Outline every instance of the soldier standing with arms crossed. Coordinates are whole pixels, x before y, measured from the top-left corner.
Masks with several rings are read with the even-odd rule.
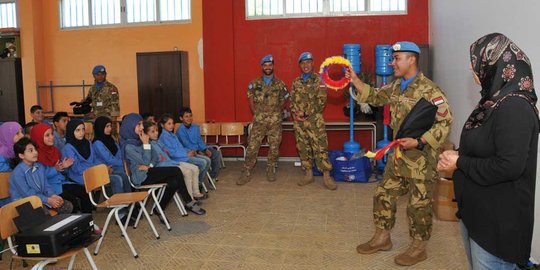
[[[260,60],[263,75],[249,83],[247,95],[249,100],[250,107],[253,113],[253,125],[248,140],[248,144],[246,158],[244,165],[244,171],[242,177],[237,180],[237,185],[243,185],[250,181],[252,176],[252,170],[256,162],[259,149],[263,138],[266,136],[269,146],[267,167],[266,172],[267,180],[271,182],[276,180],[275,172],[276,164],[279,154],[279,148],[282,138],[282,113],[285,102],[289,95],[285,83],[273,75],[274,63],[273,55],[267,55]]]
[[[291,95],[291,112],[293,116],[296,144],[305,176],[298,181],[298,185],[303,186],[314,182],[312,170],[314,158],[317,167],[323,174],[323,180],[325,187],[331,190],[337,189],[337,185],[334,180],[330,175],[332,167],[328,157],[328,143],[324,119],[322,114],[326,103],[327,95],[327,89],[322,83],[318,74],[313,74],[313,58],[311,52],[305,52],[300,55],[298,62],[302,75],[293,80]]]
[[[418,62],[420,54],[420,48],[413,42],[399,42],[393,45],[393,60],[391,64],[394,69],[394,75],[397,79],[391,83],[379,89],[375,89],[364,83],[353,72],[347,72],[347,76],[352,77],[352,82],[359,93],[355,98],[358,102],[367,103],[376,106],[382,106],[389,103],[392,114],[390,126],[395,131],[399,130],[401,124],[417,102],[422,98],[437,106],[437,111],[432,127],[419,138],[405,138],[399,139],[403,150],[401,159],[396,159],[395,150],[389,154],[383,178],[376,189],[373,201],[373,211],[376,230],[371,240],[357,247],[357,252],[361,254],[370,254],[380,251],[390,250],[392,246],[390,231],[394,226],[397,201],[399,197],[411,192],[407,208],[407,214],[409,221],[409,232],[413,240],[408,249],[403,253],[395,257],[395,264],[410,266],[427,259],[426,246],[431,235],[432,225],[432,203],[433,193],[438,175],[436,168],[440,146],[446,139],[449,134],[452,121],[452,115],[445,95],[441,89],[418,70]]]

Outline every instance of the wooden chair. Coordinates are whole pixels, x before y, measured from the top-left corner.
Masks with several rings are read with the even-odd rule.
[[[42,269],[47,265],[67,258],[71,258],[67,269],[73,269],[74,262],[77,254],[83,251],[92,269],[97,270],[95,263],[90,253],[86,247],[80,247],[69,250],[57,257],[25,257],[17,255],[11,237],[18,232],[17,228],[12,219],[18,216],[16,207],[25,203],[30,202],[34,208],[42,207],[42,203],[38,196],[31,196],[10,203],[0,208],[0,233],[1,239],[8,239],[9,248],[13,253],[12,259],[38,261],[31,269]]]
[[[225,137],[225,143],[218,146],[218,150],[220,150],[220,152],[222,148],[241,148],[243,151],[243,157],[245,161],[246,149],[242,141],[242,138],[244,134],[244,125],[241,123],[221,123],[221,130],[220,134]],[[237,137],[236,142],[230,142],[231,136],[232,138]]]
[[[9,188],[9,178],[11,174],[11,172],[0,172],[0,199],[5,199],[10,197]]]
[[[219,137],[221,133],[221,125],[218,123],[202,123],[200,126],[200,132],[204,142],[208,147],[212,147],[216,149],[221,152],[219,148]],[[225,167],[225,164],[223,158],[222,161],[222,167]],[[211,184],[213,185],[215,190],[215,182],[212,180]]]
[[[200,125],[200,133],[203,138],[203,140],[207,146],[211,147],[218,148],[219,143],[218,140],[221,133],[221,125],[218,123],[203,123],[201,124]]]
[[[154,225],[151,220],[149,215],[145,208],[143,203],[149,195],[147,192],[118,193],[110,197],[106,194],[104,186],[110,183],[109,175],[107,166],[103,164],[100,164],[86,169],[83,173],[83,177],[86,191],[88,194],[92,204],[99,208],[107,208],[112,209],[108,215],[102,232],[102,236],[99,240],[95,250],[94,254],[97,255],[107,231],[110,220],[114,214],[116,221],[119,226],[124,237],[134,257],[138,259],[138,254],[133,246],[125,228],[119,216],[119,211],[124,208],[130,206],[130,207],[126,224],[129,222],[135,204],[139,202],[140,209],[145,215],[156,238],[159,239],[160,237],[156,230]],[[92,195],[92,192],[100,188],[105,199],[102,203],[96,203]]]
[[[85,138],[88,140],[92,141],[94,134],[93,123],[91,122],[84,122],[85,130]]]
[[[11,174],[11,172],[0,172],[0,199],[5,199],[10,197],[11,196],[9,190],[9,178]],[[51,209],[48,209],[50,215],[53,216],[57,215],[58,214],[55,210]]]
[[[169,232],[171,229],[169,222],[164,213],[159,203],[159,198],[158,194],[161,194],[164,189],[166,188],[167,184],[163,183],[156,184],[142,185],[136,185],[132,182],[131,175],[127,162],[124,160],[123,162],[125,171],[128,178],[132,187],[136,190],[144,190],[148,192],[151,196],[153,200],[153,204],[152,211],[156,206],[159,214],[161,216]],[[136,228],[142,213],[140,211],[135,224],[133,228]],[[142,202],[146,207],[147,198]],[[128,222],[126,222],[125,226],[127,229]],[[152,212],[149,214],[152,215]]]

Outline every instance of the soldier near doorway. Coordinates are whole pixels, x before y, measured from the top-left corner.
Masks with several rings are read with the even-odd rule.
[[[243,185],[251,180],[252,170],[255,165],[259,149],[264,136],[267,136],[269,146],[267,167],[266,172],[267,180],[271,182],[276,181],[275,170],[277,161],[279,154],[279,148],[282,138],[282,113],[285,103],[289,96],[286,86],[283,81],[277,78],[274,74],[274,60],[272,55],[266,55],[261,59],[260,63],[263,75],[249,83],[247,94],[249,101],[250,107],[253,113],[253,125],[248,140],[248,144],[246,158],[244,165],[244,171],[242,177],[237,180],[237,185]]]

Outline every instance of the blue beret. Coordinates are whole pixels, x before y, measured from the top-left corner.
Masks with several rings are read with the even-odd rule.
[[[106,73],[106,68],[102,65],[97,65],[93,68],[92,73],[94,75],[95,75],[100,72]]]
[[[298,61],[299,63],[305,60],[313,60],[312,53],[308,52],[303,52],[299,57]]]
[[[262,65],[267,62],[274,62],[273,56],[270,54],[269,54],[265,56],[261,59],[260,64],[261,65]]]
[[[395,52],[414,52],[420,54],[420,48],[415,43],[406,41],[396,42],[392,47],[392,51]]]

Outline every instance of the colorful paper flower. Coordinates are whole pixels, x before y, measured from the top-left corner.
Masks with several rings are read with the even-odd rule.
[[[319,73],[324,84],[329,88],[336,90],[336,91],[342,89],[350,83],[350,79],[344,76],[339,80],[335,80],[330,77],[328,73],[330,67],[336,65],[344,69],[351,71],[352,69],[351,63],[346,58],[339,56],[333,56],[326,59],[321,65]]]

